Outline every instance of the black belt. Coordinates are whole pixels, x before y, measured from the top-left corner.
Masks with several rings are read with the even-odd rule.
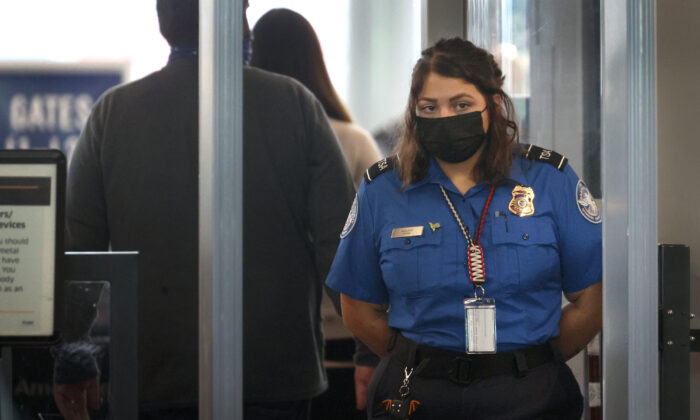
[[[395,342],[391,352],[404,362],[411,359],[410,354],[415,348],[414,366],[422,366],[415,371],[416,376],[447,379],[458,384],[468,384],[477,379],[503,375],[524,376],[529,370],[549,362],[562,360],[553,342],[549,342],[512,351],[489,354],[469,354],[442,349],[415,343],[399,334],[395,334]]]

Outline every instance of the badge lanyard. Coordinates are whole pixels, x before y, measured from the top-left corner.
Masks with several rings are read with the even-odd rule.
[[[492,185],[481,215],[475,238],[471,238],[468,228],[464,225],[452,202],[448,196],[444,188],[440,186],[441,191],[467,242],[467,263],[470,280],[474,286],[474,298],[464,298],[466,347],[467,353],[496,353],[496,335],[495,300],[491,298],[486,298],[484,286],[486,277],[483,253],[483,249],[479,243],[486,215],[496,187]]]
[[[485,292],[483,286],[486,280],[483,253],[483,249],[479,243],[486,215],[495,190],[495,186],[491,187],[489,194],[483,209],[475,238],[472,240],[468,229],[463,223],[452,202],[444,189],[440,184],[440,188],[445,199],[467,242],[467,261],[469,277],[475,288],[474,293],[475,298],[478,297],[477,290],[481,291],[482,298]]]

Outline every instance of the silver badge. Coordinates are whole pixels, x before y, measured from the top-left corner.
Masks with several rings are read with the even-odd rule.
[[[579,180],[576,187],[576,200],[579,211],[589,222],[597,224],[602,222],[602,217],[590,192],[583,181]]]
[[[341,240],[342,239],[348,236],[353,229],[355,225],[357,219],[358,211],[358,200],[356,195],[352,204],[348,217],[346,221],[343,229],[340,235]]]

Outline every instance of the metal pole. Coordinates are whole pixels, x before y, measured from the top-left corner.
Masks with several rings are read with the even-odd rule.
[[[603,198],[604,295],[603,310],[603,411],[605,419],[657,419],[659,415],[658,337],[657,202],[656,121],[655,0],[610,0],[602,3],[602,143],[601,147]]]
[[[199,130],[199,166],[200,180],[199,227],[199,281],[200,341],[199,418],[203,420],[242,419],[242,339],[243,335],[242,312],[242,176],[242,44],[243,0],[200,0],[200,22],[199,75],[200,79]]]

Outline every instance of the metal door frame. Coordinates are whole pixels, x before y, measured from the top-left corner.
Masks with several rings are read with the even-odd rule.
[[[216,419],[229,419],[238,420],[243,418],[242,353],[243,328],[242,317],[242,256],[243,244],[242,231],[243,160],[242,153],[242,62],[243,0],[200,0],[199,91],[199,331],[199,418],[203,420]]]
[[[658,291],[657,246],[658,238],[657,173],[655,0],[608,0],[603,2],[601,11],[602,73],[602,134],[601,157],[603,195],[603,248],[604,252],[603,285],[603,347],[602,358],[603,414],[605,419],[657,419],[659,415]]]
[[[656,247],[657,243],[657,177],[655,0],[605,0],[601,10],[602,50],[602,132],[601,161],[603,192],[604,303],[603,368],[603,408],[605,418],[653,419],[659,416],[658,321],[656,310],[658,300]],[[242,300],[242,229],[242,1],[202,0],[200,10],[200,419],[242,418]]]

